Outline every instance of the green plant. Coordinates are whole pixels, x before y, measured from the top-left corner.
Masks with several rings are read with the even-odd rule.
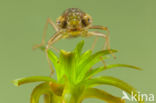
[[[113,77],[107,76],[96,77],[96,75],[102,71],[109,69],[111,69],[117,67],[126,67],[134,69],[140,70],[140,68],[134,66],[123,64],[112,64],[105,66],[99,67],[94,69],[92,68],[96,63],[100,62],[100,58],[102,55],[104,59],[108,59],[105,57],[111,52],[107,50],[105,50],[99,51],[93,54],[91,50],[85,51],[87,52],[82,53],[82,48],[84,44],[84,41],[81,41],[73,51],[69,52],[67,52],[63,50],[60,51],[60,56],[58,57],[50,50],[48,50],[48,55],[53,64],[54,65],[57,76],[57,80],[54,79],[50,77],[38,76],[29,77],[25,78],[21,78],[13,81],[16,86],[19,86],[26,83],[37,82],[42,82],[42,83],[35,87],[31,95],[31,103],[38,103],[41,95],[45,95],[44,96],[45,103],[81,103],[84,99],[89,98],[97,98],[105,101],[109,103],[125,103],[125,100],[123,100],[119,97],[114,96],[106,92],[106,91],[95,88],[95,86],[100,85],[109,85],[117,87],[129,93],[132,91],[135,93],[137,93],[136,89],[135,89],[131,86],[123,81]],[[114,53],[118,51],[112,50],[110,51]],[[143,103],[143,101],[138,102]],[[44,50],[44,48],[41,49]]]

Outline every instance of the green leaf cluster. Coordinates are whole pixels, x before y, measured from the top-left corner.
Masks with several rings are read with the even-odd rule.
[[[76,47],[73,51],[69,52],[60,49],[60,53],[59,57],[54,54],[51,50],[48,50],[48,56],[53,64],[57,75],[57,79],[56,80],[50,77],[40,76],[36,76],[24,78],[21,78],[13,81],[16,86],[19,86],[26,83],[38,82],[42,82],[42,83],[35,87],[31,95],[31,99],[30,102],[33,103],[39,103],[39,99],[41,95],[45,95],[44,96],[45,103],[82,103],[83,100],[87,98],[95,98],[103,100],[109,103],[125,103],[125,100],[123,100],[119,97],[114,96],[107,92],[103,90],[96,88],[97,85],[109,85],[114,86],[129,93],[133,92],[137,94],[137,90],[127,83],[121,80],[114,77],[107,76],[103,76],[97,77],[97,74],[108,69],[112,69],[116,67],[133,68],[131,69],[141,70],[141,69],[135,66],[123,64],[111,64],[104,66],[93,68],[93,66],[97,63],[101,62],[100,56],[101,58],[108,59],[105,57],[111,53],[114,53],[118,51],[116,50],[102,50],[95,53],[92,53],[91,49],[84,52],[82,52],[83,44],[84,46],[84,41],[79,42]],[[144,103],[143,101],[139,101],[139,103]],[[44,50],[44,48],[41,49]]]

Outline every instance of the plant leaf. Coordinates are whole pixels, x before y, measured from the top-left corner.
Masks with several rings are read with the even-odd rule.
[[[51,99],[52,95],[50,94],[44,94],[44,103],[52,103],[52,97]]]
[[[79,42],[76,47],[74,51],[79,57],[82,51],[82,49],[84,45],[84,40],[83,40]]]
[[[135,95],[136,93],[136,98],[138,101],[138,93],[136,89],[131,86],[127,83],[123,81],[113,77],[107,76],[102,76],[104,77],[96,78],[84,81],[86,85],[87,83],[88,87],[92,86],[101,85],[111,85],[119,88],[125,91],[131,95],[131,93],[132,91]],[[139,103],[145,103],[143,101],[139,101]]]
[[[86,79],[90,78],[91,77],[96,74],[108,69],[111,69],[117,67],[124,67],[138,70],[143,70],[140,68],[132,65],[122,64],[109,64],[111,65],[107,65],[105,68],[104,66],[96,68],[97,69],[93,69],[89,71],[88,72],[86,75]]]
[[[94,54],[89,57],[84,61],[82,61],[84,62],[80,64],[79,70],[78,74],[79,74],[78,80],[81,81],[85,76],[89,69],[96,63],[98,63],[96,62],[100,60],[98,59],[102,56],[109,55],[107,54],[118,52],[115,50],[103,50],[101,51],[100,51]]]
[[[54,65],[55,66],[57,66],[56,63],[57,65],[58,59],[57,57],[49,48],[48,52],[48,56]],[[45,46],[41,46],[40,48],[44,53],[45,51]]]
[[[63,91],[64,89],[64,85],[55,83],[53,82],[49,82],[50,87],[54,94],[58,96],[62,96]]]
[[[60,59],[62,70],[63,71],[65,72],[61,75],[65,76],[63,75],[67,76],[68,80],[71,82],[73,82],[75,80],[76,74],[75,75],[76,71],[75,73],[76,68],[75,64],[76,66],[75,62],[76,64],[75,59],[75,54],[72,52],[67,52],[63,50],[62,49],[60,55]]]
[[[39,103],[39,100],[41,95],[45,95],[45,102],[49,103],[53,103],[53,102],[55,98],[53,97],[54,95],[51,89],[50,88],[49,83],[47,82],[43,83],[42,83],[37,86],[34,88],[32,93],[31,96],[30,102],[33,103]]]
[[[110,64],[112,65],[108,65],[106,69],[108,69],[116,67],[125,67],[138,70],[143,70],[140,68],[132,65],[122,64]]]
[[[45,76],[34,76],[30,77],[20,78],[13,81],[14,85],[19,86],[23,84],[35,82],[40,82],[44,81],[48,82],[52,81],[50,82],[57,82],[55,80],[49,77]]]
[[[73,73],[73,77],[72,75],[73,78],[73,81],[75,81],[77,73],[76,75],[76,73],[78,70],[78,64],[80,61],[80,60],[82,49],[84,45],[84,40],[83,40],[79,42],[73,52],[74,53],[73,57],[74,55],[74,60],[73,60],[75,65],[73,69],[74,69]]]
[[[88,50],[82,54],[80,58],[79,65],[80,65],[89,58],[92,52],[91,50]]]
[[[125,101],[118,97],[116,97],[110,94],[105,91],[95,88],[87,88],[84,92],[82,98],[82,100],[88,98],[96,98],[106,101],[108,103],[125,103]]]
[[[56,55],[50,50],[48,50],[48,56],[54,65],[54,67],[57,67],[58,63],[58,59]]]

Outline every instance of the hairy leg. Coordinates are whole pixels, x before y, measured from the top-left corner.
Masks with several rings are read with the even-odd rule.
[[[104,43],[105,46],[103,46],[108,48],[106,49],[110,50],[109,41],[109,39],[107,35],[102,33],[96,32],[88,32],[87,36],[91,36],[102,37],[106,39],[105,41],[105,45]],[[103,58],[101,56],[100,58],[101,60],[105,67],[106,67],[106,64]],[[111,51],[110,51],[113,56],[114,56]],[[94,45],[95,45],[95,44],[94,43]],[[104,49],[105,49],[106,48],[104,48]]]
[[[96,37],[92,45],[91,51],[92,50],[93,50],[95,46],[97,40],[99,36],[100,35],[97,35],[93,32],[88,32],[88,34],[86,35],[91,36],[96,36]],[[106,64],[103,58],[104,57],[100,57],[101,61],[104,65],[105,68],[106,66]],[[105,35],[105,34],[104,33],[104,35]],[[92,68],[91,67],[91,69],[92,69]]]
[[[48,56],[48,50],[52,45],[53,44],[57,41],[62,38],[62,36],[60,32],[58,32],[56,33],[52,36],[48,42],[48,44],[45,49],[45,52],[47,60],[51,70],[51,74],[55,73],[54,72],[54,70],[52,66],[52,65]]]
[[[45,45],[45,39],[47,32],[48,24],[52,24],[50,25],[56,30],[54,31],[58,32],[58,28],[56,26],[50,18],[48,18],[45,25],[43,34],[41,44],[40,44],[33,46],[33,50],[42,46]]]
[[[107,27],[101,26],[92,26],[88,29],[98,29],[103,30],[107,32],[107,35],[102,33],[97,32],[92,33],[95,34],[96,33],[98,36],[103,37],[106,39],[103,49],[107,49],[110,50],[110,44],[109,39],[110,33]],[[114,58],[116,58],[116,56],[112,53],[111,53]],[[97,35],[95,35],[95,36],[96,36]]]
[[[92,42],[91,51],[92,49],[92,52],[95,47],[96,43],[98,39],[97,35],[96,38],[95,37],[93,44]]]

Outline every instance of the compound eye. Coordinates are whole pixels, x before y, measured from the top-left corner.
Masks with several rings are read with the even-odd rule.
[[[67,24],[67,23],[64,17],[60,16],[56,21],[57,26],[60,28],[66,28]]]
[[[85,27],[91,24],[92,21],[90,16],[88,15],[87,15],[83,17],[82,22],[82,23]]]
[[[86,28],[87,24],[87,21],[84,19],[82,19],[82,23],[84,27],[85,26]]]
[[[62,23],[62,28],[66,28],[67,27],[67,23],[68,22],[64,21]]]
[[[67,26],[67,22],[65,21],[58,21],[56,22],[59,27],[62,28],[66,28]]]

